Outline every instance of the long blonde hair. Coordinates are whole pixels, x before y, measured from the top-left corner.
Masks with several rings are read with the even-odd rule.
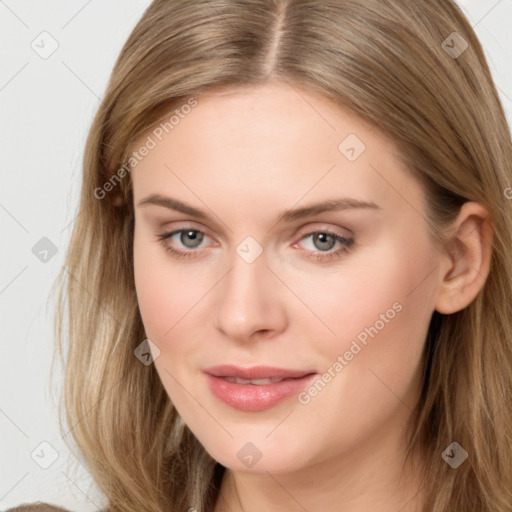
[[[66,262],[55,284],[59,287],[56,329],[58,352],[65,367],[64,402],[68,427],[60,430],[72,434],[78,449],[73,448],[107,497],[110,512],[184,511],[193,506],[198,512],[212,512],[225,468],[210,457],[176,412],[152,364],[145,366],[134,355],[135,348],[146,338],[135,294],[132,251],[134,218],[130,171],[132,144],[176,110],[176,117],[192,98],[200,104],[202,92],[217,88],[259,85],[273,78],[311,88],[364,118],[395,142],[410,171],[421,179],[428,197],[430,223],[439,228],[454,219],[464,201],[478,201],[491,212],[493,239],[491,270],[482,291],[466,309],[448,316],[434,312],[425,345],[423,391],[411,420],[407,439],[408,453],[424,453],[427,512],[510,512],[512,508],[512,316],[512,214],[505,192],[512,184],[512,146],[509,128],[479,40],[459,8],[452,0],[208,0],[156,0],[148,7],[121,51],[87,139],[79,207]],[[447,446],[456,440],[470,455],[461,466],[453,470],[440,456]]]

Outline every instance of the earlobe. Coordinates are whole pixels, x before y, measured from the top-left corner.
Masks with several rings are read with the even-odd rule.
[[[436,311],[443,314],[450,314],[462,310],[472,302],[484,285],[490,269],[492,246],[492,230],[489,211],[482,205],[475,202],[467,202],[462,207],[456,220],[451,228],[446,242],[443,246],[440,265],[441,269],[438,295],[435,307]]]

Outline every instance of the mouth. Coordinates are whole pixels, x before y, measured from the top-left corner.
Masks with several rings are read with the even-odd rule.
[[[272,407],[284,400],[297,394],[307,386],[318,374],[313,370],[296,370],[262,366],[249,368],[243,368],[230,365],[223,365],[206,369],[205,372],[210,390],[221,401],[233,408],[245,411],[261,411]]]
[[[300,378],[312,373],[316,373],[315,370],[301,370],[289,369],[267,366],[258,366],[247,368],[226,364],[207,368],[204,372],[215,377],[230,379],[235,378],[235,379],[251,381],[267,380],[278,381],[288,379]]]
[[[217,377],[232,383],[240,384],[247,385],[245,384],[258,385],[263,385],[274,384],[279,382],[292,380],[296,380],[296,378],[285,378],[287,379],[279,378],[273,378],[251,379],[246,379],[234,377],[230,377],[226,376],[227,377]]]

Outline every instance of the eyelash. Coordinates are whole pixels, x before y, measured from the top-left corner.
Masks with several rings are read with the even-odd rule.
[[[339,242],[343,245],[337,250],[328,252],[324,251],[305,251],[312,253],[307,257],[317,261],[326,262],[336,260],[342,257],[345,253],[349,252],[354,242],[354,238],[347,238],[328,230],[322,230],[320,231],[313,231],[306,234],[300,239],[301,241],[315,234],[327,234],[334,238],[335,242]],[[158,240],[167,252],[178,258],[195,258],[195,255],[198,251],[194,249],[186,251],[179,250],[167,244],[166,240],[174,235],[187,231],[192,231],[198,233],[207,234],[199,230],[188,228],[184,228],[157,235]]]

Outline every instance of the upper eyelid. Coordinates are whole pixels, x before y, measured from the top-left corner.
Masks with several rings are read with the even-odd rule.
[[[353,236],[352,230],[346,227],[337,226],[335,227],[327,226],[333,222],[312,221],[307,224],[314,224],[320,227],[310,227],[302,229],[302,228],[295,230],[295,235],[299,232],[306,234],[314,232],[324,232],[321,230],[331,231],[335,231],[339,229],[347,233],[347,236]],[[193,221],[178,221],[171,224],[178,224],[178,228],[165,228],[165,225],[172,223],[167,222],[160,228],[161,232],[169,233],[188,229],[201,232],[207,235],[211,238],[216,238],[209,234],[209,229],[202,226],[196,227],[199,225]]]
[[[332,232],[347,238],[353,236],[352,231],[348,228],[339,226],[333,227],[328,226],[329,223],[321,222],[316,222],[317,227],[309,227],[302,229],[302,228],[295,230],[294,235],[295,237],[299,234],[306,235],[317,232]],[[197,228],[197,224],[192,221],[184,221],[176,228],[171,228],[167,229],[163,227],[159,229],[164,233],[173,233],[183,231],[188,229],[201,232],[212,238],[216,238],[209,233],[209,229],[201,226]],[[337,230],[341,230],[345,233],[337,233]],[[312,222],[309,224],[316,224]]]

